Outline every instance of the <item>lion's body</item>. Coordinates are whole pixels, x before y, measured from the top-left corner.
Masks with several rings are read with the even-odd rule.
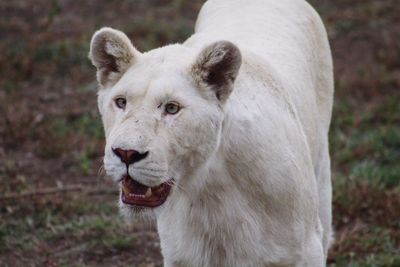
[[[209,0],[202,9],[197,22],[195,34],[183,44],[164,47],[139,56],[135,54],[137,60],[111,89],[103,89],[99,94],[99,104],[106,130],[107,140],[105,163],[106,171],[117,179],[126,170],[109,152],[111,146],[137,147],[157,152],[147,161],[128,168],[129,173],[144,184],[157,183],[137,170],[143,165],[162,170],[165,175],[176,177],[177,185],[164,204],[155,210],[165,266],[324,266],[331,233],[331,188],[328,137],[333,95],[333,85],[331,55],[325,31],[319,17],[307,3],[301,0]],[[242,63],[231,93],[220,105],[187,82],[186,71],[204,46],[219,40],[228,40],[238,47],[242,56]],[[163,90],[189,102],[186,111],[176,118],[149,115],[152,107],[151,99],[159,97]],[[117,111],[108,111],[107,99],[128,88],[136,88],[132,112],[119,116]],[[128,206],[121,204],[122,211],[130,211]]]
[[[172,202],[158,221],[163,251],[174,267],[174,261],[179,262],[178,266],[189,266],[191,262],[195,262],[194,266],[265,266],[266,262],[280,266],[322,266],[324,252],[326,257],[331,230],[331,194],[330,163],[328,149],[328,132],[331,115],[333,88],[331,56],[326,34],[319,18],[308,4],[301,0],[255,0],[251,2],[244,0],[209,0],[202,9],[196,27],[196,33],[185,44],[189,46],[201,47],[205,44],[222,39],[231,41],[240,48],[243,58],[243,63],[232,94],[225,108],[225,117],[220,148],[208,166],[196,175],[205,176],[210,185],[189,196],[194,198],[176,199],[176,203]]]

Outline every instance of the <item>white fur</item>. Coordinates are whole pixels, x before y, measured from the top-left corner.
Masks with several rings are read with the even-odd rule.
[[[118,81],[99,90],[99,107],[105,127],[107,142],[104,162],[106,171],[117,181],[126,172],[125,167],[111,151],[111,146],[150,152],[146,159],[129,166],[129,174],[145,185],[155,186],[173,177],[177,182],[166,202],[154,210],[139,211],[121,203],[121,211],[127,215],[155,213],[165,266],[301,266],[316,267],[325,265],[331,228],[331,195],[330,162],[328,147],[328,130],[331,116],[333,88],[331,55],[324,27],[315,11],[304,0],[209,0],[201,10],[194,35],[181,45],[171,45],[142,54],[135,52],[135,60]],[[204,47],[218,40],[227,40],[239,47],[242,57],[242,64],[231,94],[226,101],[221,102],[209,92],[204,95],[204,88],[198,88],[190,71]],[[162,106],[172,100],[180,102],[184,107],[176,116],[164,115]],[[116,96],[125,96],[128,102],[125,110],[116,109],[113,100]],[[95,34],[103,34],[106,29]]]

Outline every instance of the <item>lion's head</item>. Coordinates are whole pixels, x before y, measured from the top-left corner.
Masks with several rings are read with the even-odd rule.
[[[241,64],[241,55],[237,47],[230,42],[222,41],[216,42],[201,49],[179,45],[171,45],[145,53],[141,53],[135,49],[126,35],[119,31],[109,28],[103,28],[95,33],[92,38],[89,56],[97,70],[97,77],[100,87],[98,94],[98,105],[105,129],[106,141],[104,167],[108,175],[121,184],[121,208],[128,210],[147,210],[161,206],[172,194],[178,194],[180,190],[174,190],[175,185],[184,187],[190,183],[191,174],[206,164],[219,145],[225,104],[233,88],[233,84]]]

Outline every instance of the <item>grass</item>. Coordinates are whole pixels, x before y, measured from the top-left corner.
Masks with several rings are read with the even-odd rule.
[[[350,97],[341,102],[336,101],[330,138],[331,144],[331,154],[334,165],[333,185],[334,189],[335,224],[339,234],[339,239],[334,249],[334,262],[329,266],[400,266],[400,224],[398,220],[400,213],[397,207],[400,205],[400,137],[400,112],[399,108],[400,92],[395,91],[389,95],[383,95],[364,103]]]
[[[72,248],[76,247],[79,241],[88,242],[85,246],[102,251],[118,251],[131,248],[136,238],[134,234],[126,236],[126,230],[121,218],[117,216],[109,216],[116,213],[116,206],[109,203],[98,204],[96,203],[86,203],[81,200],[72,200],[70,198],[66,204],[63,199],[50,199],[41,203],[37,202],[33,204],[36,206],[22,207],[25,215],[21,218],[15,218],[13,215],[22,211],[9,209],[6,213],[0,225],[0,245],[3,251],[13,250],[17,248],[22,251],[37,251],[39,245],[44,246],[48,253],[57,255],[57,251],[52,251],[51,247],[65,241],[65,236],[69,237],[67,246]]]
[[[336,164],[342,170],[342,174],[350,179],[361,181],[365,181],[375,185],[389,188],[400,185],[399,173],[400,175],[400,167],[398,163],[400,160],[400,136],[399,117],[395,114],[400,114],[399,108],[397,104],[400,99],[400,92],[393,95],[389,95],[355,114],[351,111],[361,108],[347,103],[341,103],[335,110],[336,117],[334,119],[330,138],[331,142],[331,151]]]
[[[400,130],[400,112],[399,108],[400,92],[394,90],[391,94],[383,95],[363,103],[359,99],[349,97],[340,102],[340,98],[336,100],[330,137],[331,147],[331,154],[334,165],[333,183],[334,187],[334,208],[335,223],[338,233],[338,241],[334,248],[333,256],[334,262],[329,266],[346,266],[350,267],[367,266],[400,266],[400,225],[399,221],[400,213],[397,207],[400,205]]]

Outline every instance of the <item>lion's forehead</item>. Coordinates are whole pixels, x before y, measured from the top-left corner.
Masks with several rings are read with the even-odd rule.
[[[140,74],[134,71],[130,76],[127,72],[125,79],[121,79],[119,83],[113,88],[111,93],[106,95],[110,99],[120,96],[124,96],[132,104],[143,106],[164,104],[169,101],[175,101],[181,104],[187,104],[201,101],[199,92],[193,85],[189,77],[187,77],[185,73],[168,70],[167,71],[155,73],[146,73]]]
[[[137,60],[124,74],[121,78],[113,87],[109,96],[112,98],[118,95],[131,97],[137,100],[142,97],[142,101],[162,101],[164,98],[173,97],[178,94],[182,97],[188,96],[196,92],[189,92],[193,89],[190,77],[190,68],[192,65],[196,54],[192,50],[181,45],[171,45],[162,48],[153,50],[143,54]]]

